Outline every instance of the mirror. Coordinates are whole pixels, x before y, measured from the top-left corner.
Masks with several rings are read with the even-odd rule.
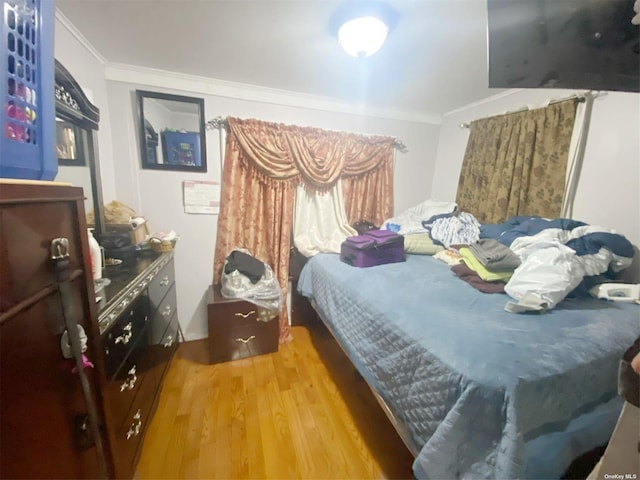
[[[105,231],[100,174],[96,149],[99,118],[99,109],[90,102],[77,82],[61,63],[56,59],[55,64],[56,143],[56,149],[58,160],[58,173],[55,181],[69,182],[73,185],[83,187],[85,198],[85,212],[88,216],[87,224],[93,226],[97,235]]]
[[[137,97],[139,126],[139,137],[141,156],[141,166],[145,169],[170,170],[202,172],[207,172],[206,155],[204,113],[204,100],[199,98],[136,90]]]

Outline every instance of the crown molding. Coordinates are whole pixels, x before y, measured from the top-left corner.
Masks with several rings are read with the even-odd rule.
[[[458,113],[463,112],[471,108],[488,104],[495,102],[495,101],[521,92],[526,89],[509,89],[509,90],[490,96],[480,100],[455,109],[445,113],[443,116],[444,117]]]
[[[210,78],[125,64],[107,63],[105,67],[105,80],[138,84],[167,89],[176,89],[204,95],[210,95],[263,103],[274,104],[292,107],[395,120],[436,125],[442,125],[442,118],[436,115],[425,114],[417,112],[404,112],[353,105],[330,98],[240,83],[224,81]]]
[[[55,17],[58,22],[74,37],[97,61],[106,66],[107,61],[93,46],[86,38],[60,10],[57,7],[55,10]]]

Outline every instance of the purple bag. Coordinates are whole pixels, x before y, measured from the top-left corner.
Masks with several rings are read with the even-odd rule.
[[[384,230],[372,229],[360,235],[349,237],[341,244],[341,251],[340,258],[343,262],[356,267],[367,267],[391,263],[401,262],[405,261],[404,240],[403,236],[388,230]]]

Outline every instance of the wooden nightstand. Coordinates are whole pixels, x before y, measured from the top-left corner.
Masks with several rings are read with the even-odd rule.
[[[244,300],[223,297],[220,292],[220,285],[215,285],[209,289],[207,310],[208,318],[210,363],[216,363],[239,359],[278,351],[279,324],[278,315],[271,311]]]

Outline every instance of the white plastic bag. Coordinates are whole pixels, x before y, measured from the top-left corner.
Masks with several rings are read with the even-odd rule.
[[[238,270],[234,270],[227,274],[226,272],[227,261],[225,260],[221,277],[221,293],[224,297],[231,298],[241,298],[262,307],[270,310],[279,311],[282,304],[282,292],[274,273],[272,269],[268,264],[264,263],[265,270],[263,275],[255,284],[251,282],[248,276],[242,273]],[[235,248],[231,250],[236,250],[251,255],[248,250],[241,248]]]
[[[559,243],[546,242],[542,248],[529,251],[505,287],[505,291],[508,295],[517,300],[517,304],[510,302],[505,309],[512,312],[529,311],[542,311],[553,308],[578,286],[582,280],[585,272],[583,267],[577,259],[574,250]]]

